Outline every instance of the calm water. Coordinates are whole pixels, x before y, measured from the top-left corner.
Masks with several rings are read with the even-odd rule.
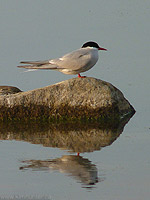
[[[67,125],[67,131],[64,126],[57,125],[57,126],[37,124],[0,124],[0,197],[10,198],[15,196],[19,198],[31,199],[74,200],[78,199],[125,200],[148,200],[150,195],[150,160],[149,156],[150,148],[150,119],[149,121],[150,108],[149,104],[150,100],[150,80],[149,76],[150,72],[150,58],[149,54],[150,50],[150,39],[149,41],[150,29],[149,23],[150,15],[150,0],[120,1],[121,0],[107,1],[98,0],[92,1],[67,0],[59,1],[6,0],[8,1],[0,0],[0,25],[1,29],[0,34],[1,43],[0,48],[0,85],[10,85],[18,87],[24,91],[46,86],[61,81],[74,77],[65,75],[59,72],[49,71],[41,71],[26,73],[16,68],[20,60],[44,60],[50,58],[55,58],[80,47],[85,41],[92,40],[96,41],[103,47],[107,48],[109,52],[101,53],[99,61],[93,69],[85,73],[86,75],[104,80],[110,82],[122,91],[126,97],[136,110],[136,113],[127,124],[123,124],[112,127],[101,127],[100,125],[80,126],[75,126]],[[79,157],[77,152],[81,152]]]

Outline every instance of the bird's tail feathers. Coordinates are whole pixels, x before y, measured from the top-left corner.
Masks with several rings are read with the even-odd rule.
[[[19,63],[24,64],[38,65],[49,64],[49,60],[44,60],[46,61],[22,61]]]
[[[48,64],[42,64],[40,65],[26,65],[16,66],[19,68],[34,69],[44,69],[42,70],[47,69],[57,69],[57,66]]]
[[[37,69],[27,69],[27,70],[20,73],[24,73],[33,71],[37,71]]]

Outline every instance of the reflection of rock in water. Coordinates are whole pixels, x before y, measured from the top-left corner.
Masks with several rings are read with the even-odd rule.
[[[22,162],[29,164],[20,168],[21,170],[30,168],[33,170],[57,170],[62,173],[64,173],[75,178],[85,185],[93,185],[97,183],[98,181],[97,169],[95,165],[91,163],[88,159],[82,158],[81,156],[69,155],[65,155],[60,158],[52,160],[47,160],[43,161],[39,160],[32,160],[24,161]]]
[[[13,139],[21,141],[25,141],[30,142],[36,144],[41,144],[48,147],[56,147],[70,150],[74,152],[91,152],[95,150],[99,150],[103,147],[107,146],[113,143],[119,136],[122,132],[126,123],[129,121],[130,117],[129,117],[119,122],[114,121],[113,126],[108,124],[100,124],[96,123],[92,124],[50,124],[44,123],[46,124],[31,123],[33,124],[26,123],[22,124],[18,123],[9,124],[1,123],[0,135],[0,139],[7,140],[11,140]]]

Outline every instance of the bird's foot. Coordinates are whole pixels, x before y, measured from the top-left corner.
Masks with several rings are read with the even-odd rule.
[[[86,76],[81,76],[79,73],[78,76],[80,78],[86,78]]]

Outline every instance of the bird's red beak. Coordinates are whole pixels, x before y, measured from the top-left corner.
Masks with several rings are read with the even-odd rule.
[[[107,51],[107,49],[100,47],[99,46],[98,50],[102,50]]]

